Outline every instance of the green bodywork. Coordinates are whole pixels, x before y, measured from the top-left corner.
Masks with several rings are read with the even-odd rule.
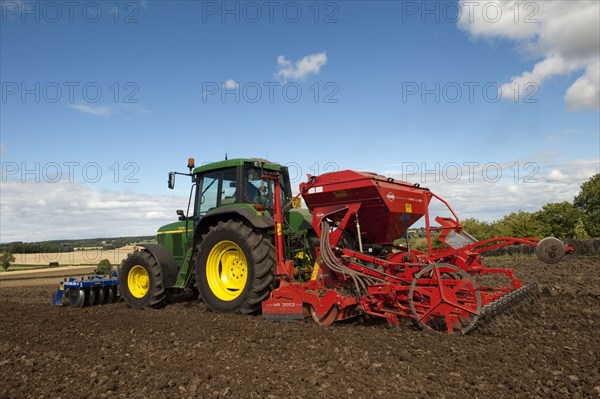
[[[220,220],[241,219],[273,235],[273,220],[269,210],[257,210],[255,204],[243,203],[237,203],[218,206],[202,216],[198,216],[197,209],[190,210],[187,220],[180,220],[160,227],[157,232],[157,238],[158,244],[163,245],[172,256],[178,270],[178,276],[174,288],[185,288],[190,286],[195,266],[195,247],[199,242],[202,232],[208,231],[208,226],[215,224]],[[286,221],[284,231],[287,243],[286,248],[286,258],[301,261],[306,258],[298,253],[305,253],[309,245],[307,236],[311,228],[312,216],[307,209],[290,209],[285,216]],[[192,170],[193,182],[201,182],[204,174],[231,168],[259,168],[263,170],[279,172],[289,182],[287,167],[259,159],[239,158],[203,165]],[[192,206],[197,207],[198,201],[192,199]],[[286,197],[290,196],[292,192],[287,192]],[[288,182],[286,191],[290,191]]]
[[[186,232],[186,221],[178,221],[160,227],[157,232],[157,240],[158,244],[163,245],[173,257],[179,269],[182,264],[188,249],[189,243],[193,242],[193,221],[187,221],[187,235]]]
[[[193,170],[193,174],[199,174],[210,171],[223,169],[225,168],[241,166],[252,164],[257,166],[261,166],[265,169],[280,172],[285,170],[287,174],[287,168],[284,166],[267,161],[267,160],[255,158],[238,158],[236,159],[226,160],[218,162],[207,164],[197,167]]]
[[[312,215],[308,209],[291,209],[289,212],[289,226],[292,231],[297,232],[302,230],[306,230],[307,228],[306,224],[311,225],[312,221]]]

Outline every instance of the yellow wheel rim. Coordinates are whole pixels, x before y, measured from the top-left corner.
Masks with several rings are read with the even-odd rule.
[[[138,298],[142,298],[148,293],[150,280],[149,275],[146,269],[140,265],[136,265],[129,271],[128,278],[128,286],[129,290],[134,297]]]
[[[248,278],[248,268],[246,259],[240,247],[232,241],[221,241],[211,249],[207,259],[206,270],[206,276],[208,284],[213,294],[219,299],[225,301],[231,301],[236,299],[242,294]]]

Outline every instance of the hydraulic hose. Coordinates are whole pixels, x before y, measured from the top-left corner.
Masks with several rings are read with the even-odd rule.
[[[328,222],[323,219],[320,225],[321,231],[320,243],[321,257],[325,266],[335,273],[350,277],[352,280],[355,287],[358,298],[360,298],[363,293],[367,293],[367,287],[374,284],[383,282],[385,281],[361,273],[350,268],[345,265],[336,257],[331,248],[329,240],[329,234],[330,226]]]

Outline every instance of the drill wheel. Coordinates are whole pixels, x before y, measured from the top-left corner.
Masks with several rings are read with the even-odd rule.
[[[478,286],[466,272],[455,266],[447,264],[435,264],[424,268],[415,275],[409,291],[409,302],[412,315],[419,326],[423,329],[427,329],[439,332],[446,332],[450,334],[464,335],[475,326],[481,312],[481,299]]]

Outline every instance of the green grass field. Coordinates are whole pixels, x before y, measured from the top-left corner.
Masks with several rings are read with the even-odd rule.
[[[0,269],[0,273],[4,273],[14,271],[34,270],[41,269],[52,269],[45,265],[33,265],[15,264],[11,264],[7,271],[3,271],[5,270]],[[80,265],[64,265],[67,266],[97,266],[94,264],[82,264]]]
[[[49,266],[37,265],[29,265],[11,264],[8,269],[8,270],[5,271],[0,269],[0,272],[21,271],[24,270],[47,269],[48,267]]]

